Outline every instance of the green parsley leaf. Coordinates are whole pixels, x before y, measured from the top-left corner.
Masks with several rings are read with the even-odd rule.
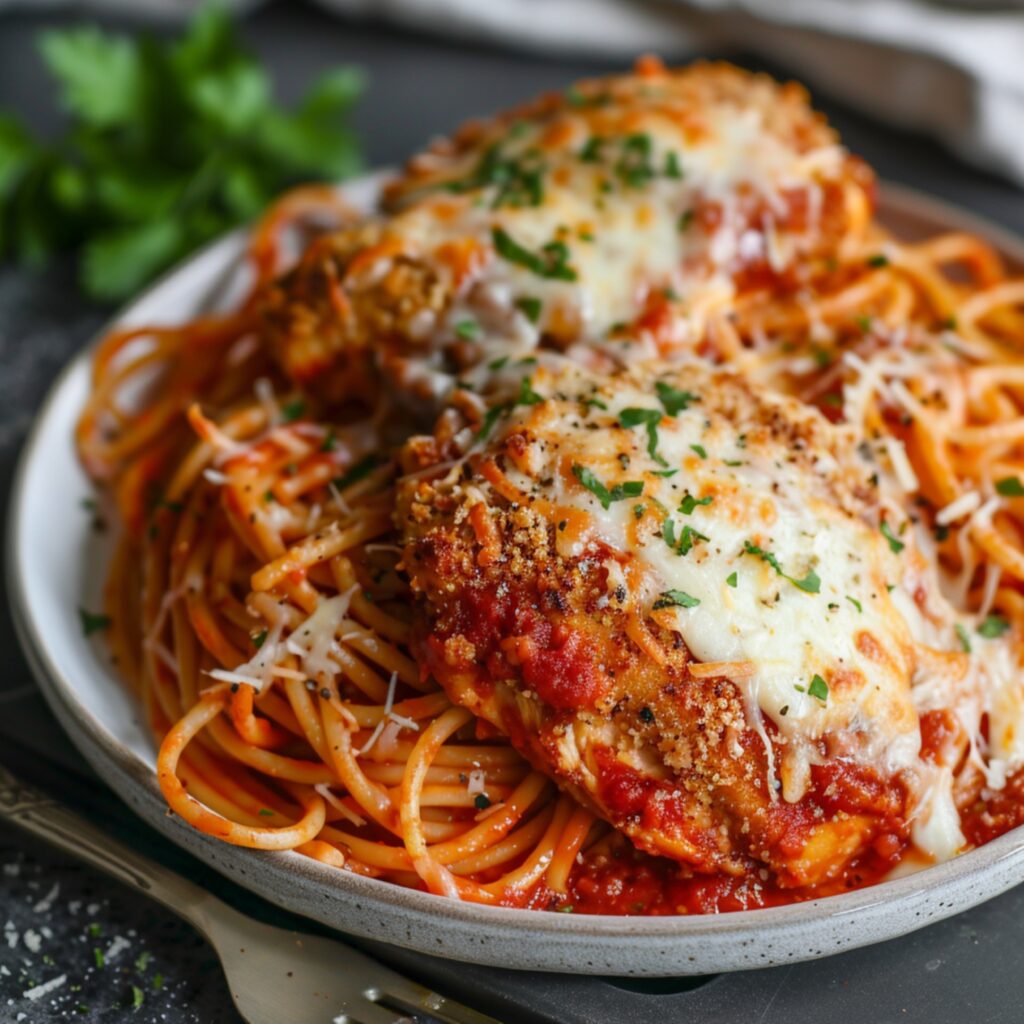
[[[342,475],[334,479],[333,483],[340,490],[344,490],[365,478],[380,464],[380,459],[376,454],[370,453],[353,465]]]
[[[846,595],[846,600],[856,609],[858,613],[863,613],[863,608],[861,602],[850,595]]]
[[[713,501],[713,497],[709,496],[699,499],[694,498],[691,494],[687,493],[684,497],[679,507],[679,511],[685,515],[690,515],[697,506],[705,506],[710,505]]]
[[[727,578],[726,581],[727,585],[732,588],[736,588],[738,584],[738,579],[737,572],[733,571]]]
[[[697,444],[692,444],[688,447],[693,451],[702,459],[707,459],[707,452],[705,448],[701,445]]]
[[[251,638],[254,645],[257,650],[261,649],[268,635],[268,630],[266,628]]]
[[[542,396],[533,390],[531,381],[529,377],[524,377],[521,379],[519,395],[516,404],[519,405],[536,405],[544,400]]]
[[[639,497],[643,494],[644,486],[643,481],[628,481],[608,489],[589,468],[576,464],[572,466],[572,472],[579,482],[588,490],[595,495],[604,509],[609,510],[611,503],[633,497]]]
[[[297,399],[284,404],[281,409],[283,422],[288,423],[296,421],[304,415],[306,411],[306,404],[302,399]]]
[[[675,531],[675,521],[670,517],[666,517],[662,524],[662,536],[668,546],[681,556],[687,555],[697,540],[708,541],[709,537],[701,533],[689,525],[685,525],[677,538]]]
[[[992,639],[1000,637],[1010,629],[1010,623],[1005,619],[998,615],[993,614],[986,617],[977,629],[977,634],[987,639]]]
[[[630,428],[640,425],[645,425],[648,439],[647,450],[653,460],[663,467],[669,465],[657,451],[658,439],[657,429],[663,415],[659,410],[630,407],[622,410],[619,419],[623,427]]]
[[[807,690],[807,694],[824,702],[828,700],[829,693],[828,683],[819,675],[815,673]]]
[[[536,324],[539,320],[542,309],[542,303],[539,298],[528,296],[523,296],[518,299],[515,304],[518,309],[523,313],[530,322]]]
[[[995,487],[998,494],[1009,497],[1024,497],[1024,486],[1017,476],[1003,477],[995,483]]]
[[[268,808],[260,808],[258,812],[259,816],[269,817],[274,815],[274,811]]]
[[[881,268],[889,265],[889,258],[885,255],[880,253],[871,256],[866,260],[867,266],[874,268]]]
[[[963,623],[956,623],[954,627],[964,652],[970,654],[972,649],[968,632]]]
[[[79,117],[86,126],[102,129],[125,126],[137,116],[144,80],[143,53],[140,47],[127,37],[111,36],[92,25],[78,28],[44,32],[39,41],[39,49],[48,68],[60,85],[62,104],[68,112]]]
[[[888,521],[882,521],[880,525],[880,531],[886,539],[892,552],[898,554],[904,549],[905,543],[899,540],[893,533]]]
[[[95,633],[108,629],[112,625],[112,620],[110,616],[102,613],[93,613],[83,608],[79,607],[78,611],[83,635],[87,637]]]
[[[773,568],[778,575],[784,578],[798,588],[808,593],[820,593],[820,579],[813,569],[809,569],[804,578],[798,579],[786,573],[782,568],[777,558],[773,553],[758,546],[749,541],[744,541],[744,553],[759,558]]]
[[[475,442],[478,443],[487,439],[498,419],[509,412],[511,408],[511,404],[499,404],[488,409],[484,417],[482,424],[475,437]]]
[[[677,222],[677,229],[681,232],[686,231],[692,223],[694,218],[694,211],[691,209],[682,212],[679,216]]]
[[[663,381],[657,381],[656,386],[656,393],[666,412],[670,416],[675,417],[681,411],[685,411],[691,403],[700,401],[699,396],[691,392],[678,389]]]
[[[475,320],[462,320],[455,325],[455,332],[458,337],[468,340],[473,340],[480,336],[480,326]]]
[[[562,280],[573,281],[577,280],[577,272],[568,264],[569,252],[565,243],[557,240],[552,241],[543,246],[539,255],[518,244],[507,231],[500,227],[493,227],[491,232],[494,246],[499,255],[507,261],[521,266],[542,277]]]
[[[507,356],[500,357],[491,361],[487,364],[489,369],[493,371],[498,371],[504,368],[508,364],[510,357],[506,355]]]
[[[131,986],[132,994],[132,1009],[138,1009],[143,1005],[144,999],[144,994],[141,988],[134,984]]]
[[[199,11],[177,42],[132,36],[85,27],[44,32],[38,41],[42,59],[56,82],[61,105],[69,116],[67,131],[50,146],[35,142],[14,119],[0,115],[0,255],[11,252],[26,263],[39,263],[56,250],[77,250],[80,285],[92,298],[108,301],[124,298],[188,252],[239,223],[254,218],[283,188],[300,181],[348,176],[360,169],[359,151],[345,120],[363,82],[353,69],[337,69],[324,75],[292,110],[275,103],[266,70],[237,41],[230,15],[212,4]]]
[[[659,610],[668,607],[675,607],[692,608],[697,606],[701,603],[699,599],[692,596],[681,590],[673,589],[664,592],[656,599],[653,606],[654,610]]]
[[[813,569],[809,569],[806,575],[800,579],[793,578],[792,576],[785,576],[793,585],[808,593],[816,594],[820,592],[820,588],[821,580]]]
[[[666,155],[663,175],[667,178],[674,179],[679,179],[683,178],[683,174],[678,155],[675,151],[669,151]]]
[[[335,450],[337,446],[337,439],[333,429],[328,429],[319,448],[320,452],[330,452]]]
[[[103,968],[105,965],[105,958],[102,950],[97,947],[93,947],[93,953],[94,963],[97,968]]]

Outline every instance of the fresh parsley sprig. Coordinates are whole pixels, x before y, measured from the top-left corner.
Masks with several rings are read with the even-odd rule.
[[[103,301],[124,299],[189,251],[235,225],[254,218],[281,189],[304,179],[342,179],[361,168],[358,147],[345,119],[362,86],[362,75],[353,68],[338,68],[322,76],[291,111],[273,101],[270,79],[259,61],[239,46],[229,15],[213,5],[199,11],[182,37],[173,43],[108,33],[92,26],[45,32],[39,39],[40,52],[59,89],[60,103],[71,119],[66,135],[52,143],[33,138],[13,115],[0,113],[0,256],[39,266],[55,251],[77,250],[81,288],[91,297]]]

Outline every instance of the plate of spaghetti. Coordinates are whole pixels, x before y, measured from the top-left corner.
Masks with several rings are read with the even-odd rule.
[[[481,963],[584,973],[688,974],[790,962],[892,937],[991,897],[1024,878],[1024,286],[1021,244],[962,214],[876,181],[869,167],[845,150],[801,89],[719,64],[669,70],[646,58],[629,74],[588,81],[459,130],[392,174],[286,194],[257,225],[210,246],[134,302],[56,384],[24,452],[10,515],[10,588],[23,641],[54,711],[98,772],[146,819],[233,879],[278,903],[349,932]]]

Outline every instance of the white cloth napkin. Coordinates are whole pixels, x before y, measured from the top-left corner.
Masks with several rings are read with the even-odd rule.
[[[318,0],[324,6],[351,16],[380,18],[434,33],[544,51],[622,57],[648,51],[676,56],[700,52],[737,50],[760,53],[806,82],[888,122],[932,134],[972,163],[1024,182],[1024,0],[659,0]],[[195,0],[93,0],[95,8],[143,10],[162,16],[180,15],[195,5]],[[233,7],[248,7],[258,0],[234,0]],[[12,0],[24,7],[40,0]],[[0,9],[13,2],[0,0]]]

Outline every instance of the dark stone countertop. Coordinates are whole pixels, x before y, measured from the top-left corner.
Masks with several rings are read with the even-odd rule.
[[[1020,949],[1024,946],[1024,895],[1016,891],[960,917],[902,940],[809,965],[717,978],[701,986],[616,983],[451,967],[403,955],[402,964],[456,990],[467,986],[510,1021],[642,1021],[662,1018],[706,1022],[781,1022],[944,1021],[956,1018],[1002,1024],[1020,1020],[1024,986]],[[106,878],[0,826],[0,1022],[81,1020],[109,1024],[216,1024],[238,1020],[211,949],[189,927]],[[370,87],[356,120],[371,166],[398,162],[431,135],[445,131],[465,117],[484,113],[608,66],[595,62],[535,58],[434,41],[376,27],[353,27],[302,4],[277,2],[260,9],[245,26],[245,35],[270,66],[285,98],[296,95],[311,75],[332,63],[357,62],[369,70]],[[0,493],[5,506],[16,454],[32,416],[55,374],[101,324],[104,314],[79,300],[66,265],[40,275],[0,268]],[[865,155],[885,177],[931,191],[1024,232],[1024,192],[964,166],[926,140],[885,129],[828,101],[821,101],[852,149]],[[11,737],[92,778],[46,710],[16,647],[5,604],[0,611],[0,638],[6,658],[0,684],[0,760]],[[51,95],[31,42],[41,26],[70,21],[70,14],[0,14],[0,109],[11,108],[44,131],[55,125]],[[26,990],[64,974],[65,982],[37,1001],[24,997]],[[181,854],[165,849],[166,858],[184,870],[202,871]],[[267,911],[254,899],[235,892],[234,901],[259,914]]]

